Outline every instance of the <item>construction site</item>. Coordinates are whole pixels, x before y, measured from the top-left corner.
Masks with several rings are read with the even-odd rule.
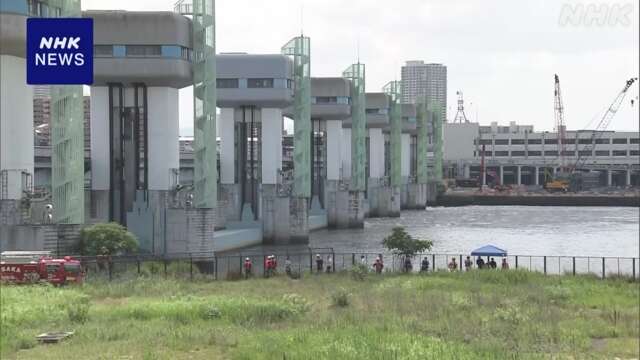
[[[555,115],[554,132],[535,132],[533,126],[519,125],[513,122],[508,126],[500,126],[496,123],[486,126],[469,122],[464,113],[464,102],[460,91],[455,122],[445,124],[444,139],[444,170],[447,195],[460,196],[470,195],[522,196],[546,196],[549,202],[552,197],[562,196],[575,198],[600,196],[611,197],[612,201],[598,201],[564,200],[559,203],[566,205],[576,204],[609,205],[628,203],[624,201],[616,202],[617,197],[638,197],[640,182],[640,140],[637,132],[618,132],[607,130],[622,106],[635,106],[636,98],[624,100],[638,78],[631,78],[625,81],[622,88],[592,128],[581,130],[567,130],[559,76],[554,75],[554,111]],[[545,200],[535,203],[545,205]],[[495,199],[488,202],[495,204]]]

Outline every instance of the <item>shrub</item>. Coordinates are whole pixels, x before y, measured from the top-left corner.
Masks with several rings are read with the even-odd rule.
[[[294,293],[295,294],[285,294],[283,297],[283,302],[288,305],[293,309],[296,314],[302,314],[308,312],[310,308],[309,302],[302,296]]]
[[[394,227],[391,234],[384,239],[382,243],[387,249],[398,255],[405,257],[412,257],[419,253],[430,250],[433,246],[433,242],[429,240],[424,240],[414,239],[411,235],[407,233],[403,227]]]
[[[336,307],[346,307],[350,304],[349,298],[350,294],[343,288],[341,288],[331,294],[331,304]]]
[[[128,232],[126,228],[119,224],[115,223],[100,223],[84,228],[81,232],[81,239],[79,245],[81,254],[94,256],[101,255],[105,256],[112,255],[134,251],[138,249],[138,242],[136,238],[132,233]]]
[[[367,266],[362,264],[358,264],[353,266],[350,270],[350,274],[353,279],[357,281],[364,281],[369,271]]]

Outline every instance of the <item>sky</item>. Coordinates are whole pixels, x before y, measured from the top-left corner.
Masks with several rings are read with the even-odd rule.
[[[559,74],[568,130],[576,130],[594,127],[630,77],[637,77],[639,72],[639,3],[634,0],[585,1],[475,0],[269,0],[216,0],[216,52],[278,53],[282,45],[302,32],[311,38],[311,76],[337,76],[359,58],[367,67],[366,87],[369,92],[379,91],[386,82],[400,79],[400,67],[408,60],[442,63],[448,67],[448,119],[453,120],[457,110],[457,90],[464,92],[466,118],[483,124],[516,122],[525,125],[534,125],[535,129],[552,131],[554,127],[554,74]],[[82,9],[161,10],[171,11],[175,0],[82,0]],[[639,131],[638,82],[630,91],[610,126],[611,130]],[[180,127],[182,136],[192,135],[192,109],[191,90],[187,88],[180,91]],[[607,24],[601,25],[575,14],[568,23],[563,16],[578,8],[606,14]]]

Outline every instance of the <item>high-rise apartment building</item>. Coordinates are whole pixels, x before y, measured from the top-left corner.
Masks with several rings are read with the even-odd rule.
[[[417,99],[425,95],[428,102],[434,100],[438,101],[441,105],[442,112],[440,117],[446,122],[447,96],[447,68],[443,64],[431,63],[425,64],[424,61],[407,61],[405,66],[401,68],[402,90],[402,102],[415,104]]]

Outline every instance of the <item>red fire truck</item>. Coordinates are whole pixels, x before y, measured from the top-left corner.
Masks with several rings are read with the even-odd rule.
[[[51,283],[57,285],[61,285],[69,283],[81,283],[83,279],[83,274],[80,261],[67,256],[63,258],[53,258],[50,252],[44,251],[7,251],[0,254],[0,281],[5,282],[19,284],[37,283],[42,281]]]

